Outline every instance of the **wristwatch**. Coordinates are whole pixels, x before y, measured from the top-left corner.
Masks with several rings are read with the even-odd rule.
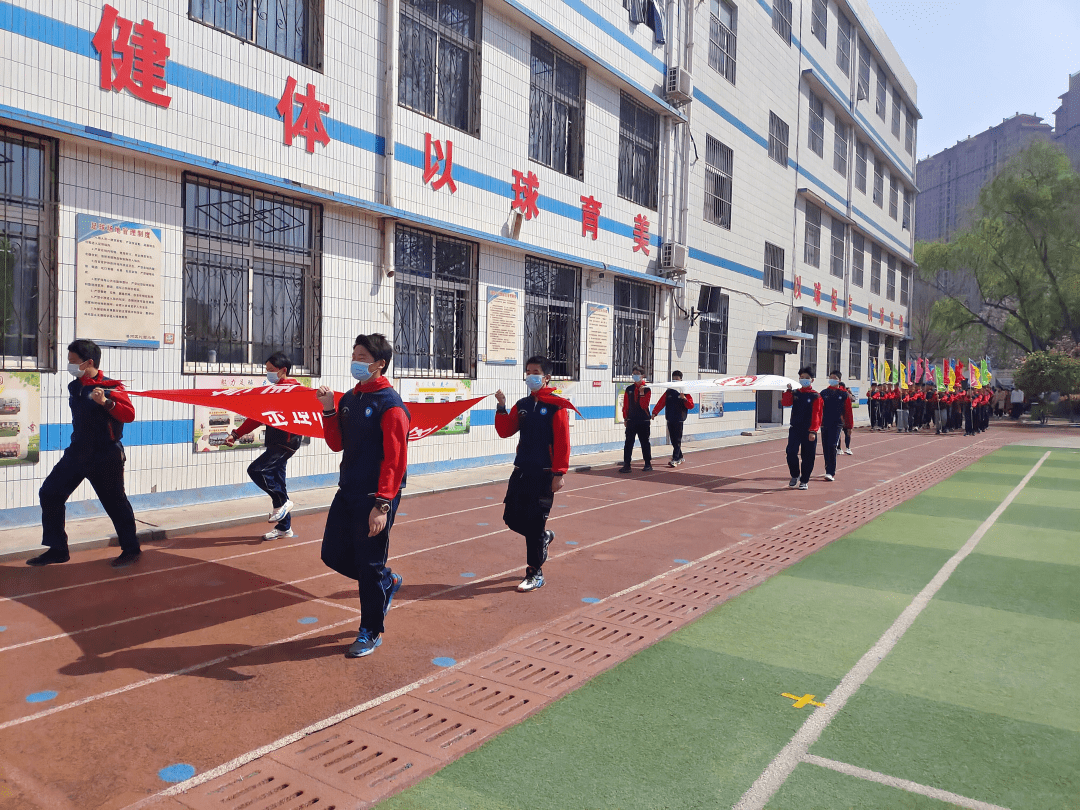
[[[388,514],[390,510],[390,503],[386,501],[376,501],[374,508],[378,510],[383,514]]]

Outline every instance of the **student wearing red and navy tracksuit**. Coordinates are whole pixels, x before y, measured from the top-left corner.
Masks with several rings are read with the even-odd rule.
[[[247,467],[247,473],[254,483],[271,497],[272,508],[267,521],[276,524],[275,528],[262,536],[264,540],[273,540],[282,537],[293,537],[290,512],[294,505],[288,495],[286,481],[286,467],[289,460],[300,446],[302,437],[273,426],[266,426],[265,451]],[[292,366],[291,359],[282,352],[275,352],[265,362],[267,383],[271,385],[298,385],[298,381],[288,376]],[[239,438],[265,424],[249,417],[238,429],[231,431],[225,443],[231,448]]]
[[[351,374],[359,383],[334,405],[334,391],[322,385],[316,395],[323,407],[324,437],[331,450],[344,452],[340,466],[339,488],[329,509],[320,556],[328,567],[358,582],[362,617],[357,638],[344,654],[351,659],[370,655],[381,643],[385,616],[403,580],[387,566],[389,537],[406,480],[407,448],[410,414],[385,375],[394,352],[383,334],[357,335],[352,355]]]
[[[100,370],[101,350],[92,340],[79,339],[68,345],[68,371],[76,377],[68,386],[72,425],[71,442],[41,486],[39,495],[42,517],[42,543],[49,551],[26,561],[30,566],[41,566],[69,561],[68,538],[65,528],[66,501],[83,480],[89,481],[115,528],[122,553],[110,563],[114,567],[124,567],[138,561],[141,552],[132,508],[125,492],[124,471],[126,457],[122,443],[123,425],[135,421],[134,409],[121,383],[104,376]]]
[[[841,374],[838,369],[829,373],[828,387],[820,392],[822,404],[821,431],[822,446],[825,463],[825,481],[835,480],[837,455],[841,432],[845,425],[854,423],[850,393],[841,387]]]
[[[672,457],[667,466],[672,467],[678,466],[683,462],[682,443],[683,430],[687,412],[695,406],[692,397],[674,389],[670,388],[665,391],[652,410],[652,417],[654,418],[664,409],[670,441],[672,445]],[[681,382],[683,378],[681,371],[676,370],[671,373],[673,382]]]
[[[619,473],[630,473],[631,463],[635,437],[640,441],[644,463],[644,471],[652,471],[650,438],[651,416],[649,409],[651,391],[647,385],[644,368],[636,364],[632,370],[632,384],[625,388],[622,406],[622,414],[625,426],[624,461]]]
[[[813,370],[809,367],[804,367],[799,370],[800,389],[794,392],[789,385],[782,397],[782,406],[791,408],[789,423],[789,434],[786,454],[791,477],[788,488],[808,489],[808,483],[814,468],[818,431],[822,422],[823,402],[820,394],[813,390]]]

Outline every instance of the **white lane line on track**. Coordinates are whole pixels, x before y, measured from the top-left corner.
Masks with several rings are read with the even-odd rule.
[[[850,764],[813,755],[807,754],[802,761],[847,775],[878,783],[909,792],[925,796],[972,810],[1009,810],[1004,807],[962,796],[948,791],[861,768]]]
[[[990,515],[983,521],[960,550],[949,559],[874,645],[849,671],[825,701],[825,705],[815,710],[734,807],[734,810],[762,810],[808,754],[810,748],[855,693],[896,645],[959,565],[975,548],[981,539],[1023,489],[1050,455],[1048,450]]]

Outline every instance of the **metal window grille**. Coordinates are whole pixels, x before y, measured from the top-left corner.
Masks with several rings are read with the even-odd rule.
[[[189,18],[230,34],[293,61],[321,70],[323,66],[323,0],[190,0]]]
[[[894,349],[894,340],[892,336],[885,336],[884,343],[884,359],[889,362],[890,366],[895,366]]]
[[[524,343],[526,356],[541,355],[551,359],[553,366],[553,378],[573,380],[578,378],[580,334],[580,269],[535,257],[525,256],[525,272]]]
[[[531,52],[530,121],[529,153],[531,159],[577,179],[583,179],[584,131],[584,81],[586,72],[583,67],[552,48],[539,38],[533,37]]]
[[[614,379],[619,380],[630,380],[633,367],[640,364],[646,371],[646,375],[651,378],[653,367],[655,320],[654,285],[617,278],[614,285],[615,307],[614,330]]]
[[[900,138],[901,112],[901,105],[899,89],[893,86],[892,100],[893,104],[892,108],[891,131],[893,137]]]
[[[910,285],[910,279],[911,267],[902,264],[900,272],[900,301],[901,305],[908,305],[909,301]]]
[[[711,136],[706,135],[706,157],[704,207],[704,218],[708,221],[730,230],[731,226],[732,200],[733,150]]]
[[[823,46],[827,46],[827,0],[813,0],[812,11],[811,32],[819,41]]]
[[[727,374],[728,323],[729,303],[728,296],[722,294],[720,311],[715,313],[703,313],[699,319],[698,371]]]
[[[479,132],[480,114],[480,42],[479,31],[480,10],[475,0],[404,0],[401,6],[400,29],[398,104],[456,128],[474,134]]]
[[[804,255],[804,262],[814,267],[820,267],[820,242],[821,210],[812,204],[807,203],[805,214]]]
[[[885,68],[879,65],[877,69],[877,88],[875,110],[880,119],[884,121],[886,117],[887,97],[887,81]]]
[[[785,273],[784,265],[785,261],[785,253],[783,249],[766,241],[764,253],[764,287],[782,292],[784,288]]]
[[[839,371],[841,364],[841,355],[843,324],[838,321],[829,320],[827,328],[827,360],[825,374],[829,374],[835,371]]]
[[[769,140],[769,157],[786,168],[788,164],[788,142],[789,126],[774,113],[770,111]]]
[[[896,257],[890,253],[886,257],[887,261],[886,294],[886,298],[891,301],[896,299]]]
[[[834,128],[834,170],[846,177],[848,162],[848,127],[837,119]]]
[[[864,238],[861,234],[853,233],[852,236],[852,267],[851,280],[853,285],[862,287],[864,282],[865,242]]]
[[[862,375],[862,328],[851,326],[849,329],[849,356],[848,373],[849,379],[861,379]]]
[[[394,357],[400,377],[449,377],[474,378],[477,339],[478,249],[477,244],[434,233],[398,226],[395,238],[395,308]]]
[[[868,350],[867,352],[868,360],[878,361],[880,358],[880,333],[873,330],[868,330]]]
[[[785,42],[790,46],[792,39],[792,4],[791,0],[773,0],[772,11],[772,25],[774,29]]]
[[[909,154],[913,154],[914,149],[915,117],[912,110],[907,109],[906,113],[905,130],[905,151]]]
[[[725,0],[712,0],[712,13],[710,21],[710,33],[709,64],[734,85],[736,80],[737,13],[737,8]]]
[[[54,371],[56,367],[58,284],[58,150],[56,141],[0,126],[0,341],[0,368],[7,370],[31,370]]]
[[[866,192],[867,169],[867,159],[868,149],[866,143],[856,140],[856,147],[855,185],[857,189],[864,193]]]
[[[868,47],[864,41],[859,39],[859,65],[857,87],[857,99],[869,99],[871,74],[870,57]]]
[[[905,230],[910,230],[911,226],[911,193],[905,188],[903,195],[903,211],[902,228]]]
[[[831,254],[830,271],[831,275],[840,278],[844,278],[844,271],[846,247],[846,224],[834,218],[831,223]]]
[[[871,261],[870,288],[871,294],[880,295],[881,287],[881,269],[882,251],[880,246],[876,244],[872,244],[871,249]]]
[[[852,24],[844,14],[838,10],[837,46],[836,63],[845,76],[849,76],[851,64]]]
[[[882,161],[875,157],[874,168],[874,178],[873,201],[879,208],[883,207],[884,201],[884,170]]]
[[[813,368],[816,364],[818,349],[818,342],[817,338],[818,330],[816,317],[804,314],[802,317],[801,332],[812,335],[811,339],[802,341],[800,355],[800,366]]]
[[[899,187],[899,183],[895,175],[890,173],[890,191],[889,214],[892,219],[897,219],[898,215]]]
[[[819,156],[823,156],[824,130],[824,106],[822,100],[812,90],[809,94],[809,113],[808,144],[810,149]]]
[[[659,116],[636,102],[626,94],[622,94],[620,109],[618,195],[646,208],[657,210],[658,206],[659,123]]]
[[[280,350],[292,359],[294,374],[320,374],[321,324],[321,207],[299,200],[192,175],[184,175],[184,298],[183,353],[185,374],[203,370],[215,373],[261,373],[265,359]]]

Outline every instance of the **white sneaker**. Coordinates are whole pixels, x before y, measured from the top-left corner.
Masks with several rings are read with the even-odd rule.
[[[276,523],[282,520],[292,509],[294,505],[291,500],[287,500],[283,505],[269,514],[267,522],[272,523]]]
[[[827,481],[831,482],[835,480],[835,476],[831,474],[825,474],[824,476],[824,480]]]
[[[845,455],[853,455],[853,451],[849,448],[848,448],[843,451]]]
[[[808,483],[806,482],[800,482],[798,485],[798,489],[801,490],[808,490]]]
[[[290,538],[295,536],[294,532],[290,529],[285,531],[278,530],[276,528],[263,535],[262,540],[274,540],[283,537]]]

